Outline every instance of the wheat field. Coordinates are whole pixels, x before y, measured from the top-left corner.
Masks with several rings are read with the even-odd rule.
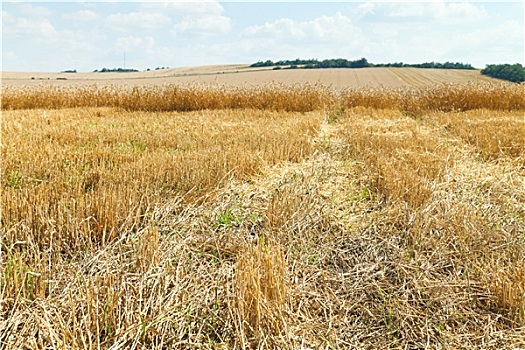
[[[4,349],[403,349],[443,348],[464,349],[515,349],[525,347],[525,86],[516,84],[472,83],[403,88],[370,88],[337,90],[318,84],[275,84],[239,87],[195,84],[152,86],[7,86],[2,89],[0,347]]]

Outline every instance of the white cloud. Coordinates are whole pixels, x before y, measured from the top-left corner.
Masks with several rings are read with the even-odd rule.
[[[466,56],[467,55],[471,56],[470,60],[476,60],[482,53],[485,58],[485,62],[480,63],[525,63],[525,59],[523,50],[524,38],[524,26],[523,22],[511,20],[486,28],[480,28],[461,37],[456,39],[453,43],[455,50]],[[482,64],[477,64],[482,68]]]
[[[62,18],[73,21],[92,21],[98,19],[98,15],[94,12],[89,10],[82,10],[72,13],[67,13],[63,14]]]
[[[272,22],[268,22],[262,25],[257,25],[246,28],[242,33],[242,35],[247,36],[264,36],[268,35],[277,36],[285,36],[296,38],[305,38],[307,35],[305,31],[308,26],[305,22],[301,23],[289,18],[282,18]]]
[[[32,19],[30,20],[24,17],[20,18],[17,18],[13,25],[3,30],[8,34],[35,37],[50,37],[55,35],[56,31],[54,27],[49,20],[45,19]]]
[[[190,17],[185,17],[173,26],[171,31],[173,35],[190,34],[202,35],[225,34],[229,32],[231,28],[231,21],[229,17],[218,15],[204,15],[206,16]]]
[[[496,23],[487,22],[484,26],[474,25],[465,26],[458,24],[438,26],[428,23],[424,24],[418,23],[407,23],[402,26],[392,22],[382,23],[374,23],[371,28],[369,40],[364,47],[366,56],[371,62],[403,61],[407,63],[418,63],[432,61],[457,61],[471,64],[482,69],[486,63],[523,62],[523,38],[524,28],[522,22],[510,20],[502,23]],[[395,33],[395,35],[387,36],[380,33]]]
[[[370,1],[363,3],[362,3],[350,12],[357,14],[359,16],[363,16],[369,14],[373,15],[375,12],[376,3]]]
[[[241,34],[242,49],[247,53],[243,55],[252,57],[256,60],[265,59],[271,59],[314,58],[320,59],[341,57],[355,59],[362,57],[369,47],[370,43],[361,29],[357,27],[350,18],[339,11],[332,15],[324,15],[305,21],[301,21],[290,18],[284,18],[258,25],[247,27]],[[233,51],[239,50],[232,46]]]
[[[51,13],[50,12],[47,8],[40,6],[36,6],[31,4],[25,3],[20,3],[19,6],[21,13],[22,13],[29,16],[36,16],[43,17],[47,16]]]
[[[430,18],[441,21],[463,21],[477,21],[485,19],[488,17],[487,12],[483,6],[465,2],[459,3],[449,3],[437,1],[438,2],[421,3],[391,4],[386,5],[391,9],[387,12],[389,17],[409,20],[412,19],[419,19],[424,20]]]
[[[222,5],[218,1],[214,0],[175,0],[160,2],[154,0],[152,1],[146,1],[142,3],[142,7],[146,9],[152,9],[164,11],[173,11],[177,13],[200,14],[219,15],[223,13],[224,9]]]
[[[118,38],[116,43],[116,47],[118,51],[132,51],[133,49],[140,48],[146,50],[150,50],[155,45],[155,40],[151,36],[141,37],[127,36]]]
[[[125,31],[132,28],[140,28],[146,30],[152,30],[157,29],[165,25],[169,25],[171,22],[171,18],[161,13],[149,12],[132,12],[124,14],[118,13],[109,15],[106,21],[107,25],[114,30]]]
[[[429,4],[425,4],[412,3],[401,6],[398,5],[392,8],[389,12],[389,17],[399,17],[403,18],[416,17],[421,17],[428,13]]]
[[[12,60],[16,59],[17,56],[15,52],[13,51],[2,51],[2,57],[3,59]]]
[[[10,23],[15,21],[15,17],[11,14],[8,12],[4,10],[1,11],[1,16],[2,22],[5,26],[6,23]]]
[[[268,22],[262,25],[251,26],[245,29],[241,34],[244,36],[264,36],[269,35],[280,38],[285,41],[288,38],[322,39],[331,40],[340,39],[346,42],[350,40],[359,39],[361,32],[352,22],[349,17],[345,16],[338,11],[334,16],[321,16],[310,21],[298,21],[288,18],[282,18],[272,22]]]
[[[470,43],[480,44],[484,44],[486,48],[496,45],[517,43],[523,40],[524,24],[513,20],[510,20],[502,23],[494,27],[485,28],[481,28],[473,32],[467,34],[463,36],[461,41],[466,45]]]
[[[322,16],[312,21],[314,35],[319,38],[323,38],[327,37],[334,38],[346,38],[355,36],[356,33],[359,32],[358,28],[354,26],[349,18],[345,16],[339,12],[332,16]]]
[[[373,62],[384,62],[403,61],[407,63],[418,63],[426,61],[458,61],[472,64],[476,66],[483,66],[485,58],[494,46],[504,50],[498,43],[505,42],[504,47],[513,47],[508,41],[523,42],[523,28],[508,28],[509,34],[496,37],[497,27],[500,21],[487,11],[488,6],[484,4],[463,2],[459,3],[453,3],[446,1],[433,1],[431,2],[381,3],[377,2],[360,5],[349,11],[358,17],[357,21],[366,36],[366,41],[363,41],[363,54]],[[509,36],[518,37],[513,39],[507,39]]]
[[[477,21],[486,19],[488,15],[485,9],[482,5],[478,6],[471,3],[436,3],[436,17],[442,19],[448,20],[451,19],[456,20],[460,20]]]

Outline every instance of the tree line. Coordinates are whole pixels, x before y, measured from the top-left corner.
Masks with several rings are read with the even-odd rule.
[[[397,63],[375,64],[372,66],[377,67],[402,67],[423,68],[446,69],[457,69],[476,70],[471,64],[458,62],[448,62],[443,63],[437,62],[428,62],[417,64],[409,64],[401,62]]]
[[[259,61],[250,65],[250,67],[281,67],[285,66],[289,69],[295,69],[300,68],[304,69],[325,68],[354,68],[377,67],[402,67],[425,68],[458,69],[475,69],[472,65],[458,62],[447,62],[443,63],[435,62],[429,62],[418,64],[409,64],[401,62],[391,63],[385,63],[375,64],[368,62],[366,58],[362,58],[358,60],[353,61],[341,58],[336,59],[327,59],[320,61],[316,59],[309,59],[305,60],[301,59],[289,60],[282,60],[274,62],[271,60]]]
[[[481,74],[483,74],[491,77],[510,81],[520,83],[525,81],[525,68],[521,64],[517,63],[512,65],[510,64],[495,64],[487,65],[486,68],[481,70]]]
[[[139,71],[135,69],[119,68],[115,68],[111,69],[105,68],[100,69],[102,70],[94,70],[95,73],[98,72],[104,73],[109,72],[125,73],[130,72],[137,72]]]

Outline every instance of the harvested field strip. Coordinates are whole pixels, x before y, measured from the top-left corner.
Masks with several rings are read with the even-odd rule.
[[[235,87],[258,86],[272,83],[287,84],[321,84],[332,87],[338,91],[350,87],[375,87],[409,88],[429,86],[420,84],[437,84],[448,83],[461,84],[469,82],[483,83],[488,82],[495,83],[499,81],[480,74],[479,70],[436,69],[376,67],[353,69],[332,68],[328,69],[290,69],[272,70],[273,67],[251,68],[246,65],[226,65],[224,66],[191,67],[132,73],[78,73],[74,74],[52,73],[2,72],[2,81],[4,86],[38,85],[44,82],[49,85],[62,86],[76,85],[80,87],[90,84],[96,83],[100,85],[159,85],[174,84],[183,85],[197,82],[207,84]]]
[[[358,110],[347,113],[347,119],[344,129],[349,134],[343,134],[348,146],[349,155],[365,164],[374,174],[371,183],[375,190],[384,195],[391,201],[396,202],[400,200],[404,202],[411,208],[416,208],[424,204],[430,197],[432,193],[432,182],[439,180],[444,173],[446,168],[451,165],[443,145],[436,141],[432,130],[426,130],[413,119],[406,116],[401,111],[389,110]]]
[[[388,309],[376,308],[376,320],[383,316],[383,323],[392,337],[391,346],[423,346],[425,339],[433,344],[445,342],[455,348],[471,348],[484,344],[489,348],[501,347],[494,335],[525,324],[525,307],[523,269],[525,258],[525,246],[523,239],[525,232],[525,190],[521,184],[525,183],[524,171],[512,158],[501,156],[496,164],[476,157],[477,149],[435,127],[434,114],[421,122],[407,120],[394,111],[349,110],[340,135],[348,146],[348,156],[362,161],[363,185],[368,186],[382,204],[370,218],[370,226],[362,233],[368,238],[389,241],[389,250],[381,253],[387,255],[386,261],[398,261],[393,265],[380,269],[382,280],[377,287],[377,298],[385,300]],[[409,162],[405,154],[415,147],[420,147],[423,138],[428,148],[420,151],[419,165]],[[403,196],[408,186],[415,195],[421,187],[418,198]],[[392,141],[392,132],[396,133],[406,144]],[[467,128],[471,120],[459,116]],[[472,115],[481,115],[483,121],[483,111],[472,111]],[[426,162],[428,155],[436,155],[432,162]],[[454,115],[436,114],[445,119]],[[483,132],[490,134],[492,128],[486,127]],[[521,120],[517,113],[510,119]],[[520,337],[516,344],[522,344],[524,340]],[[516,333],[510,332],[509,337],[524,333]],[[410,134],[400,135],[402,129]],[[432,171],[423,171],[429,166]]]
[[[432,85],[437,83],[441,83],[444,81],[436,81],[417,69],[403,69],[401,70],[393,68],[389,68],[389,71],[395,75],[399,78],[406,84],[410,86],[418,87],[422,87]]]
[[[2,225],[6,230],[5,236],[12,244],[32,237],[39,246],[45,246],[52,232],[60,242],[65,242],[72,251],[112,240],[123,231],[138,229],[143,223],[145,214],[164,197],[178,195],[197,197],[214,190],[233,178],[245,179],[259,172],[261,168],[284,161],[297,161],[311,154],[310,139],[319,127],[321,114],[280,113],[250,110],[234,113],[227,111],[180,113],[163,113],[125,112],[113,109],[96,109],[45,110],[4,112],[2,130],[4,139],[2,177]]]
[[[389,72],[402,81],[404,86],[419,87],[426,87],[438,84],[452,83],[457,84],[496,82],[495,80],[480,74],[479,71],[461,70],[422,69],[414,68],[387,68]]]

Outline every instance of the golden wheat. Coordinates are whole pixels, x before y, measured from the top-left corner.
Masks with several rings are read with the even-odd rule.
[[[508,156],[515,158],[523,158],[525,155],[525,121],[523,117],[523,112],[519,111],[511,112],[496,112],[486,109],[476,110],[458,113],[432,113],[427,118],[437,121],[446,130],[452,134],[458,136],[466,142],[476,147],[484,158],[491,159]]]
[[[493,110],[523,110],[525,106],[525,85],[503,83],[497,84],[483,83],[481,84],[445,84],[422,88],[386,89],[388,88],[350,89],[342,92],[342,104],[346,107],[369,107],[383,109],[393,109],[400,110],[412,116],[419,116],[429,111],[450,112],[464,111],[483,108]]]
[[[69,86],[71,87],[47,85],[43,84],[35,86],[2,87],[2,110],[23,109],[49,109],[83,107],[111,107],[120,108],[130,111],[188,111],[210,109],[251,109],[305,112],[323,108],[332,104],[335,96],[334,92],[329,88],[318,85],[298,85],[270,84],[263,86],[255,86],[237,87],[197,84],[176,85],[170,84],[160,86],[156,85],[144,86],[89,85],[81,87]]]
[[[268,84],[261,86],[250,86],[238,87],[202,84],[129,86],[107,85],[65,86],[46,85],[22,86],[2,86],[2,110],[47,108],[48,109],[82,107],[114,107],[128,110],[157,111],[187,111],[207,109],[230,109],[247,108],[286,111],[298,111],[303,112],[332,107],[336,104],[352,107],[360,106],[365,107],[397,109],[414,115],[429,111],[463,111],[484,108],[494,110],[519,110],[525,108],[525,85],[506,83],[472,83],[470,84],[444,84],[423,88],[390,89],[386,88],[346,89],[339,93],[327,86],[303,84],[288,85],[284,84]]]

